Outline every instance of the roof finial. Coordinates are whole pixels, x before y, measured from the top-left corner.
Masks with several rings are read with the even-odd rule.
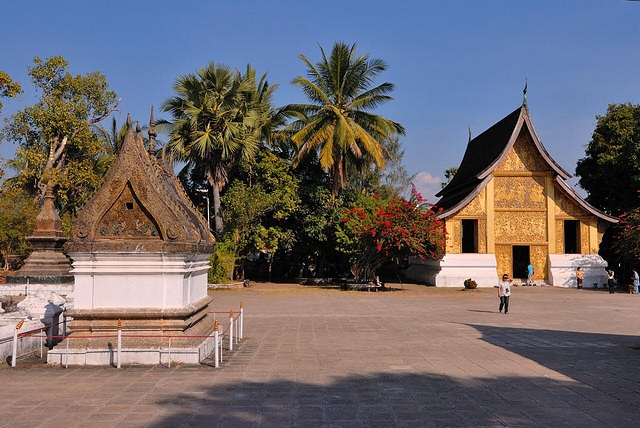
[[[140,133],[141,131],[140,125],[138,120],[137,122],[136,120],[136,134]]]
[[[148,130],[149,144],[149,153],[153,156],[155,156],[156,152],[155,143],[155,138],[157,135],[155,129],[154,108],[152,104],[151,108],[151,112]]]
[[[527,94],[528,82],[526,77],[525,79],[525,85],[523,91],[523,106],[527,106]]]
[[[132,125],[130,115],[128,112],[127,116],[126,125],[127,123],[127,128],[131,128]]]
[[[472,134],[471,127],[469,124],[468,135],[468,143],[470,143],[472,139]]]

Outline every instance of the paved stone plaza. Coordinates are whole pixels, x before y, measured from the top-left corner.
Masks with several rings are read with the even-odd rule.
[[[218,370],[207,366],[96,368],[86,367],[69,369],[21,365],[18,369],[0,368],[0,383],[4,389],[0,403],[0,426],[140,426],[379,427],[536,426],[559,427],[638,427],[640,395],[640,296],[551,288],[515,288],[509,315],[497,313],[496,289],[472,291],[444,290],[411,286],[411,290],[383,293],[351,292],[286,285],[259,285],[250,289],[213,292],[215,310],[228,310],[243,301],[246,309],[245,341]]]

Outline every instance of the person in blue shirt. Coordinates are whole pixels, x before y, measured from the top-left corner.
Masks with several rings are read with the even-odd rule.
[[[534,269],[532,264],[530,263],[527,268],[528,272],[527,285],[530,285],[530,287],[533,283],[533,279]]]
[[[637,295],[639,292],[640,278],[636,269],[634,269],[633,268],[631,277],[634,289],[634,293]]]

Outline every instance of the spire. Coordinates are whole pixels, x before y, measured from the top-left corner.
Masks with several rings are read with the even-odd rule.
[[[156,152],[155,143],[155,137],[157,136],[155,128],[154,109],[153,105],[152,104],[148,130],[149,144],[149,153],[153,156],[155,157]]]
[[[472,139],[472,134],[471,127],[469,124],[468,135],[468,143],[470,143]]]
[[[132,122],[130,116],[129,112],[127,115],[126,126],[125,138],[123,143],[122,145],[123,149],[126,144],[130,141],[131,141],[135,140]]]
[[[526,77],[525,79],[525,85],[523,91],[523,106],[527,107],[527,94],[528,82]]]
[[[135,137],[136,143],[141,145],[143,148],[144,150],[144,143],[142,135],[141,127],[140,126],[139,121],[136,121],[136,130]]]

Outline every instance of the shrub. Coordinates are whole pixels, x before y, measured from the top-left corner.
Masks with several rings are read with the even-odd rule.
[[[477,284],[476,281],[475,281],[470,278],[464,281],[464,288],[467,289],[475,289],[477,288]]]
[[[444,222],[437,218],[439,212],[434,211],[433,207],[413,188],[411,198],[407,200],[398,197],[388,201],[379,200],[378,196],[372,196],[369,201],[346,211],[341,226],[345,236],[352,236],[355,244],[354,259],[356,278],[361,281],[369,281],[375,279],[375,271],[387,262],[400,261],[412,257],[423,259],[438,259],[444,254],[446,234]]]
[[[208,272],[208,283],[213,284],[231,282],[235,260],[235,256],[233,250],[229,248],[228,244],[224,242],[220,242],[216,244],[216,251],[209,259],[211,266]]]

